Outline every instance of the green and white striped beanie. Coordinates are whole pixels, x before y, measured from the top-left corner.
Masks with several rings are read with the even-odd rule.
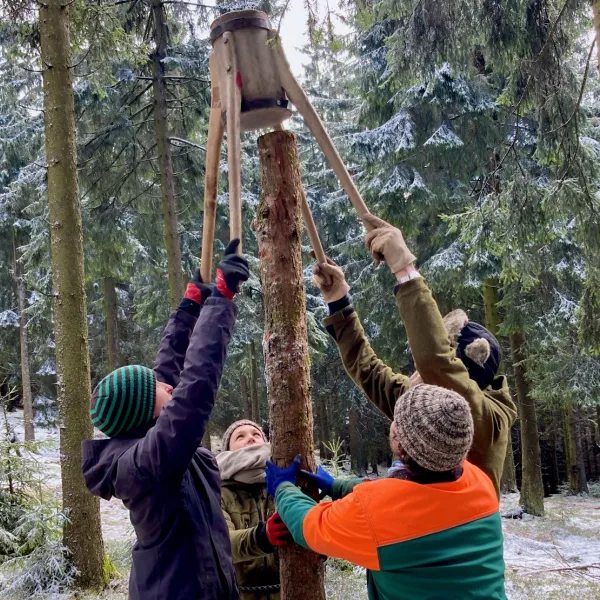
[[[90,411],[92,424],[109,437],[115,437],[151,421],[155,404],[156,382],[153,371],[147,367],[136,365],[129,365],[115,370],[101,380],[93,391]]]

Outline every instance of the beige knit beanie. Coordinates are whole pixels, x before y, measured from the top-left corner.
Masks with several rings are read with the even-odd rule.
[[[229,446],[231,438],[235,430],[240,427],[247,425],[250,425],[254,427],[261,433],[264,440],[267,441],[265,434],[260,426],[256,423],[250,420],[244,419],[235,422],[230,425],[225,432],[222,439],[222,443],[221,450],[225,451],[229,450]]]
[[[394,413],[398,441],[407,454],[419,465],[425,469],[437,472],[449,471],[459,466],[466,457],[472,444],[474,428],[470,407],[464,398],[457,393],[437,386],[422,384],[411,388],[397,400]]]

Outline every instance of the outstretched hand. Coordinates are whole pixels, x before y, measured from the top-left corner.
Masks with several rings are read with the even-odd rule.
[[[316,474],[308,471],[302,470],[300,471],[300,475],[311,484],[318,488],[327,495],[331,496],[333,489],[334,477],[327,472],[321,465],[319,465]]]
[[[349,293],[350,288],[346,281],[342,269],[331,259],[327,257],[327,263],[315,263],[313,266],[313,284],[318,287],[326,303],[331,303],[339,300]],[[311,256],[315,257],[312,251]]]
[[[231,300],[239,290],[240,283],[247,281],[249,277],[249,268],[248,261],[242,256],[235,253],[241,241],[236,238],[230,241],[224,252],[224,256],[217,267],[215,287],[222,296]]]
[[[368,250],[372,255],[377,265],[383,260],[387,263],[390,269],[394,274],[404,269],[412,264],[417,259],[410,251],[407,246],[400,230],[383,220],[372,214],[367,214],[362,217],[365,224],[373,229],[366,235],[365,242]]]
[[[188,284],[184,297],[197,303],[198,304],[203,304],[212,293],[212,285],[204,283],[201,276],[201,272],[200,268],[197,268],[193,277]]]
[[[297,455],[289,467],[285,468],[278,467],[270,461],[266,461],[266,477],[267,491],[275,499],[277,489],[282,483],[287,482],[293,483],[295,485],[298,471],[300,466],[301,456]]]

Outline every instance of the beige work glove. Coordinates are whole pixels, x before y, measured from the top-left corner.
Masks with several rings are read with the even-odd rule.
[[[331,303],[341,299],[350,292],[350,288],[346,281],[342,269],[333,261],[327,257],[327,263],[315,263],[313,266],[313,282],[319,289],[326,303]]]
[[[365,224],[372,228],[366,236],[365,241],[368,251],[372,254],[376,264],[378,264],[383,260],[387,263],[390,269],[394,274],[402,270],[412,264],[417,259],[410,251],[407,246],[400,230],[372,214],[367,214],[362,217]]]

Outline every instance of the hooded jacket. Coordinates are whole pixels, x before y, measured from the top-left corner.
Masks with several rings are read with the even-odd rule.
[[[129,595],[132,600],[238,600],[228,529],[222,514],[219,470],[212,453],[199,446],[213,408],[236,315],[235,303],[222,298],[208,298],[198,318],[180,308],[172,314],[165,330],[154,366],[155,378],[174,387],[172,400],[166,404],[156,421],[118,438],[86,441],[82,443],[82,468],[87,487],[94,494],[108,500],[113,496],[121,499],[128,509],[137,539],[133,549],[133,563],[130,576]]]

